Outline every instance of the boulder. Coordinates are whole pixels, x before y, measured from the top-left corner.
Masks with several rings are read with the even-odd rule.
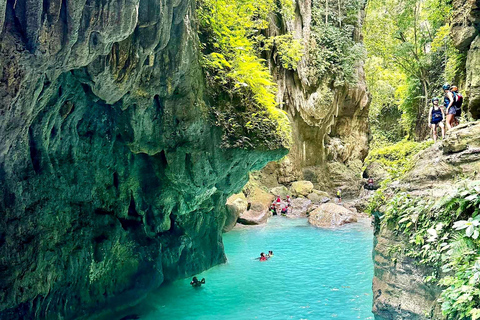
[[[269,210],[270,204],[274,201],[274,196],[258,187],[254,186],[251,190],[247,198],[247,205],[250,204],[249,210],[241,213],[237,221],[239,223],[247,225],[256,225],[266,223],[271,214]]]
[[[356,222],[357,218],[354,212],[345,208],[343,206],[332,203],[327,203],[321,205],[316,209],[310,213],[308,221],[311,224],[317,227],[324,228],[333,228],[341,226],[348,223]]]
[[[297,182],[293,182],[291,187],[291,191],[294,196],[303,196],[305,197],[312,193],[314,187],[312,182],[308,181],[295,181]]]
[[[291,196],[291,192],[284,186],[277,186],[279,187],[272,188],[270,191],[271,194],[275,196],[279,196],[283,199],[285,199],[287,195],[290,196]]]
[[[306,197],[314,203],[325,203],[329,201],[330,201],[330,199],[328,193],[322,191],[316,190],[312,190],[312,193],[311,193]]]
[[[226,208],[227,213],[225,223],[223,229],[224,233],[232,230],[241,214],[248,210],[247,209],[248,203],[243,193],[235,194],[227,199]]]
[[[251,206],[250,210],[243,212],[238,218],[237,222],[246,225],[257,225],[266,223],[271,214],[267,207],[258,202],[254,202]]]
[[[309,208],[312,204],[312,201],[308,199],[302,198],[293,198],[291,202],[291,209],[288,214],[287,217],[294,218],[306,217],[309,210]]]
[[[374,179],[374,184],[377,185],[381,182],[389,177],[389,174],[383,164],[377,161],[374,161],[369,164],[363,173],[363,176],[366,180],[370,177]]]

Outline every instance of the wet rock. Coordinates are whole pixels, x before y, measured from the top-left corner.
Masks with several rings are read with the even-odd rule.
[[[342,206],[335,204],[331,203],[327,203],[319,206],[318,208],[311,212],[308,219],[309,223],[317,227],[324,228],[333,228],[341,226],[348,223],[357,222],[357,219],[354,213]]]
[[[268,220],[272,215],[270,211],[264,206],[259,203],[256,203],[252,204],[251,209],[242,213],[238,219],[238,223],[245,225],[257,225],[266,223]]]
[[[312,202],[311,200],[303,198],[293,198],[291,202],[291,209],[287,217],[294,218],[306,217]]]
[[[241,214],[247,211],[248,203],[243,193],[235,194],[228,198],[226,205],[227,214],[224,227],[223,228],[223,232],[227,232],[232,230]]]
[[[293,196],[303,196],[305,197],[309,195],[312,191],[314,187],[312,182],[308,181],[297,181],[292,183],[291,188],[290,187]]]
[[[249,209],[241,214],[238,219],[238,223],[249,225],[254,225],[266,223],[268,219],[272,215],[269,208],[274,199],[274,196],[258,187],[253,187],[250,193],[247,197],[247,201],[249,204]]]

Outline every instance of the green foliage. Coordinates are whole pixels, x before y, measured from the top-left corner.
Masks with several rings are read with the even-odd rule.
[[[294,18],[295,12],[296,0],[278,0],[277,5],[278,3],[279,13],[287,20],[291,20]]]
[[[454,48],[449,35],[450,26],[448,24],[452,9],[451,2],[439,0],[369,0],[364,27],[365,43],[368,52],[368,56],[365,66],[367,77],[367,83],[373,95],[372,105],[370,109],[370,119],[375,119],[372,129],[374,140],[380,140],[380,143],[397,141],[400,134],[421,138],[430,131],[426,127],[429,103],[431,97],[443,95],[441,84],[452,81],[455,76],[459,74],[460,66],[458,52]],[[402,115],[398,122],[392,125],[394,134],[383,129],[380,124],[385,121],[384,115],[393,114],[392,109],[397,109]],[[390,123],[390,119],[385,120]]]
[[[296,70],[298,63],[302,58],[304,54],[304,47],[300,39],[294,39],[292,34],[286,34],[285,35],[277,36],[266,40],[267,47],[275,47],[276,51],[275,55],[279,57],[281,64],[284,69],[291,70]]]
[[[433,268],[434,273],[425,279],[426,282],[437,282],[443,289],[440,300],[442,304],[442,312],[450,319],[478,319],[480,302],[480,240],[477,236],[479,223],[471,223],[480,219],[480,187],[477,183],[458,190],[454,193],[445,197],[436,203],[430,200],[411,196],[404,193],[398,194],[389,201],[381,220],[382,228],[388,228],[398,235],[406,238],[408,244],[400,254],[413,258],[419,263]],[[399,252],[398,247],[391,251]]]
[[[419,142],[411,141],[405,139],[395,144],[373,150],[369,154],[365,161],[366,166],[373,162],[377,162],[383,165],[389,173],[392,180],[400,177],[412,168],[413,164],[412,160],[416,154],[432,145],[433,141]]]
[[[275,99],[276,87],[269,72],[263,60],[259,58],[258,45],[260,30],[268,27],[267,16],[277,8],[274,0],[203,0],[198,2],[198,8],[197,12],[199,17],[204,56],[202,63],[205,71],[210,96],[217,107],[214,109],[215,123],[224,129],[223,146],[227,148],[252,148],[258,146],[265,146],[271,149],[282,146],[287,147],[291,144],[291,128],[285,113],[276,108],[277,104]],[[251,118],[252,113],[257,116]]]
[[[363,44],[355,42],[353,35],[358,21],[358,14],[363,5],[363,1],[353,0],[346,0],[341,3],[328,0],[318,0],[312,2],[312,16],[311,39],[309,56],[312,62],[309,72],[309,78],[312,83],[317,83],[326,78],[333,78],[335,82],[334,85],[339,86],[345,84],[356,84],[358,80],[355,67],[359,60],[363,60],[365,53]]]

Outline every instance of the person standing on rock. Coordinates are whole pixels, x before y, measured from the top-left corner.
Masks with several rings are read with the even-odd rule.
[[[339,190],[337,192],[338,204],[341,204],[342,198],[342,193],[341,189],[337,189]]]
[[[450,130],[454,127],[455,123],[456,110],[455,105],[455,99],[451,91],[450,90],[451,88],[449,84],[445,84],[444,83],[443,88],[445,94],[444,99],[444,103],[446,110],[446,121],[447,129]]]
[[[445,120],[445,115],[443,111],[439,106],[439,99],[435,97],[435,98],[432,99],[432,106],[430,109],[428,118],[429,120],[429,125],[431,128],[434,142],[438,141],[437,140],[437,127],[438,125],[441,129],[442,133],[442,139],[444,139],[445,133],[445,129],[443,124],[444,118]]]

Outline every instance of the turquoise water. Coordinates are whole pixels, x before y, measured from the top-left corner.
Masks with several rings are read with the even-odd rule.
[[[228,262],[198,275],[199,279],[206,277],[206,284],[200,288],[193,288],[189,285],[190,279],[184,279],[162,287],[159,291],[151,295],[141,307],[143,311],[140,319],[150,320],[165,319],[187,320],[222,319],[228,320],[249,319],[340,319],[344,320],[363,319],[374,319],[371,312],[373,265],[371,256],[372,246],[372,231],[367,224],[355,224],[336,230],[321,230],[309,226],[306,219],[292,220],[280,217],[273,217],[266,226],[234,230],[224,236],[224,243]],[[254,259],[262,252],[267,252],[272,249],[275,256],[264,263]]]

